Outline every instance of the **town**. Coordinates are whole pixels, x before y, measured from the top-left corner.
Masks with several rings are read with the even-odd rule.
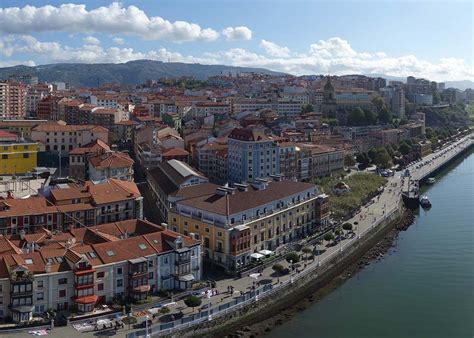
[[[446,84],[410,76],[403,82],[362,75],[329,75],[295,76],[230,71],[201,80],[190,77],[152,79],[139,85],[104,83],[94,88],[60,82],[45,82],[30,74],[14,74],[0,81],[0,320],[10,329],[34,327],[60,331],[62,336],[108,330],[139,335],[175,333],[254,303],[296,282],[330,268],[331,260],[339,254],[349,252],[353,242],[369,236],[379,224],[389,223],[401,215],[406,170],[420,180],[473,144],[469,128],[474,89],[444,88]]]

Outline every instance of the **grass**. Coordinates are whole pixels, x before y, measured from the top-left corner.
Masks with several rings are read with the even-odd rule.
[[[351,190],[343,195],[337,196],[333,193],[332,188],[341,180],[334,177],[327,177],[315,180],[315,183],[320,186],[321,190],[325,193],[329,195],[330,207],[334,219],[343,219],[359,208],[361,206],[368,200],[377,194],[378,189],[388,181],[384,178],[372,173],[356,173],[342,180],[344,182],[349,186]]]

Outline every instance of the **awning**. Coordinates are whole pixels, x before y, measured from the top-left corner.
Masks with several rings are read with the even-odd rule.
[[[142,293],[150,291],[150,285],[140,285],[142,286],[138,286],[131,289],[132,292],[135,293]]]
[[[98,298],[98,296],[96,295],[90,295],[88,296],[84,296],[75,298],[74,301],[75,302],[79,304],[88,304],[97,302]]]
[[[267,249],[259,251],[259,253],[265,256],[272,254],[273,254],[273,251],[269,250],[265,250]]]
[[[179,279],[181,281],[190,282],[188,281],[193,281],[195,279],[193,275],[191,274],[187,274],[189,275],[180,276]]]
[[[262,275],[259,273],[253,273],[248,276],[255,279],[257,279]]]
[[[265,256],[259,253],[252,253],[251,256],[251,258],[257,259],[257,260],[262,258]]]
[[[11,310],[16,312],[25,313],[32,312],[34,310],[34,306],[26,305],[22,306],[13,306],[11,309]]]

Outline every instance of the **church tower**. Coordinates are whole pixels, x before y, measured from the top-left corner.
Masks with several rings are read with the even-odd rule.
[[[335,90],[331,82],[330,76],[327,76],[327,81],[323,89],[323,97],[321,109],[322,113],[324,117],[329,117],[333,118],[336,117],[337,104],[336,103]]]

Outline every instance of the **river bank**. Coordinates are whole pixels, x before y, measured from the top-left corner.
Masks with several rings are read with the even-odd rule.
[[[224,335],[231,338],[238,337],[246,337],[251,338],[271,334],[272,330],[276,329],[286,321],[290,319],[296,314],[306,309],[314,303],[319,301],[336,289],[349,279],[355,276],[358,272],[376,261],[383,259],[388,250],[394,247],[397,239],[401,231],[407,230],[410,225],[414,222],[415,218],[414,212],[410,210],[405,210],[403,216],[388,229],[388,232],[361,256],[344,268],[335,276],[324,285],[314,289],[305,294],[301,293],[295,294],[295,297],[288,299],[285,304],[283,302],[276,313],[271,313],[267,311],[261,316],[262,320],[233,331],[234,332]],[[213,334],[214,338],[219,335]]]

